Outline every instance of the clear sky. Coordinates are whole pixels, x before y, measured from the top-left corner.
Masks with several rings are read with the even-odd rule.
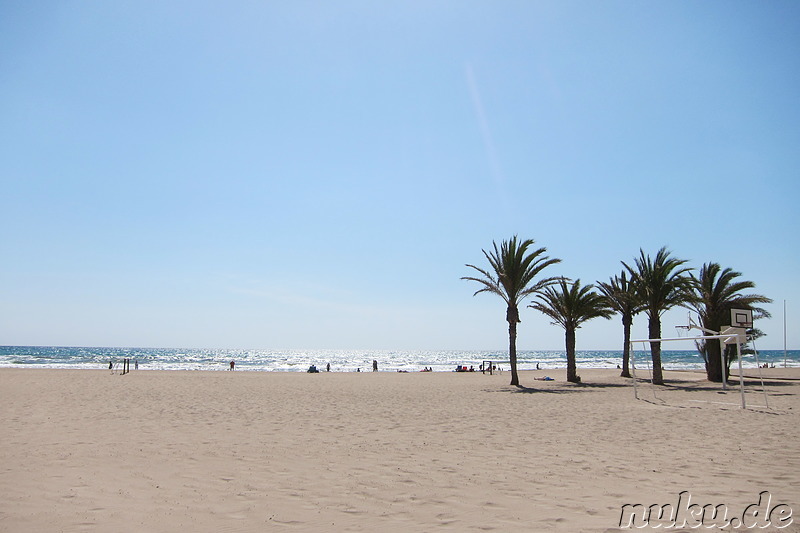
[[[664,245],[696,267],[711,260],[741,272],[776,303],[768,307],[774,318],[756,324],[768,334],[758,348],[783,348],[783,300],[787,300],[789,348],[800,348],[800,249],[800,3],[793,1],[401,1],[168,1],[50,2],[0,2],[0,344],[299,349],[502,349],[508,345],[504,303],[492,295],[472,296],[477,286],[460,278],[471,273],[464,263],[486,264],[480,250],[513,235],[532,239],[563,261],[547,274],[604,282],[643,249],[652,255]],[[563,332],[534,310],[524,308],[519,333],[520,349],[563,349]],[[621,349],[622,326],[617,318],[592,322],[578,332],[578,349]],[[664,336],[673,336],[687,313],[681,309],[664,317]],[[646,337],[646,318],[638,316],[633,336]]]

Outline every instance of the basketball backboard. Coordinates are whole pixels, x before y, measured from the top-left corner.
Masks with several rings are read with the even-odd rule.
[[[742,309],[731,309],[731,326],[735,327],[746,328],[753,328],[753,319],[752,310]]]

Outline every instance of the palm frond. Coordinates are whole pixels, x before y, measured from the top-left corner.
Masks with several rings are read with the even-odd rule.
[[[693,290],[695,283],[693,279],[689,274],[693,269],[686,265],[687,260],[674,258],[666,247],[661,247],[653,258],[645,254],[644,250],[640,249],[640,255],[635,259],[633,267],[623,262],[622,263],[631,277],[631,281],[636,285],[637,292],[643,304],[643,309],[650,318],[658,317],[667,310],[679,305],[687,305],[694,300]]]
[[[536,301],[528,306],[541,312],[552,319],[566,330],[579,328],[586,321],[600,317],[608,319],[612,316],[613,311],[606,297],[594,291],[592,283],[582,287],[579,278],[570,284],[563,278],[553,286],[549,286],[536,295]]]
[[[556,277],[536,279],[544,269],[560,262],[560,259],[552,258],[545,255],[546,248],[531,249],[534,245],[534,241],[530,239],[519,241],[516,235],[510,239],[502,241],[499,245],[493,241],[491,249],[482,251],[491,268],[485,269],[469,264],[465,265],[480,273],[482,277],[473,277],[469,276],[460,278],[479,283],[484,286],[473,294],[487,292],[500,295],[509,307],[517,307],[524,299],[560,279]]]
[[[694,283],[695,298],[692,302],[693,309],[697,312],[703,326],[712,330],[718,330],[729,323],[731,309],[750,309],[758,316],[763,317],[770,317],[769,313],[758,305],[772,303],[771,298],[758,294],[741,294],[746,290],[755,288],[755,282],[744,280],[737,280],[742,274],[729,268],[723,268],[717,263],[711,262],[702,265],[697,277],[692,276]]]

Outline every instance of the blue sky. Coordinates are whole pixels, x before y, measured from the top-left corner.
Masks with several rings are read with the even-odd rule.
[[[773,319],[756,324],[768,334],[759,348],[783,348],[783,301],[787,299],[789,348],[798,348],[800,316],[798,217],[800,149],[800,4],[792,1],[658,2],[428,1],[390,2],[150,2],[140,0],[104,2],[6,2],[0,5],[0,171],[4,201],[0,216],[0,344],[253,348],[442,349],[501,349],[508,344],[504,305],[497,297],[474,294],[465,263],[485,264],[481,250],[514,234],[534,240],[563,262],[548,272],[592,282],[609,278],[643,249],[652,254],[665,245],[696,268],[711,260],[741,272],[771,299]],[[524,309],[518,338],[521,349],[563,349],[563,332],[535,311]],[[589,323],[578,333],[578,349],[620,349],[622,327],[616,318]],[[687,318],[679,309],[664,316],[665,337]],[[646,337],[646,318],[637,317],[633,336]]]

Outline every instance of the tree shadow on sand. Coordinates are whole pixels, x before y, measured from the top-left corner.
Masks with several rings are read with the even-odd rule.
[[[538,388],[520,385],[515,387],[510,386],[500,389],[483,389],[488,392],[523,393],[521,394],[544,393],[558,394],[579,392],[582,390],[624,388],[631,387],[631,385],[624,383],[599,383],[583,382],[579,383],[557,382],[554,388]]]
[[[565,381],[551,382],[549,386],[540,388],[533,386],[507,386],[496,389],[484,389],[484,392],[519,394],[568,394],[581,393],[582,391],[633,388],[633,380],[627,379],[623,382],[592,382],[570,383]],[[738,380],[728,381],[728,391],[723,390],[721,383],[674,379],[667,379],[664,384],[656,387],[656,391],[682,391],[687,393],[698,392],[715,392],[721,395],[725,395],[740,388]],[[796,382],[775,380],[765,380],[763,386],[774,390],[768,390],[768,395],[773,397],[786,396],[795,396],[796,392],[784,389],[787,387],[796,386]],[[748,392],[761,391],[761,384],[760,380],[745,379],[745,388]],[[642,387],[652,387],[650,380],[643,378],[638,378],[638,384]],[[785,388],[779,392],[774,389]],[[659,400],[655,403],[661,404]]]

